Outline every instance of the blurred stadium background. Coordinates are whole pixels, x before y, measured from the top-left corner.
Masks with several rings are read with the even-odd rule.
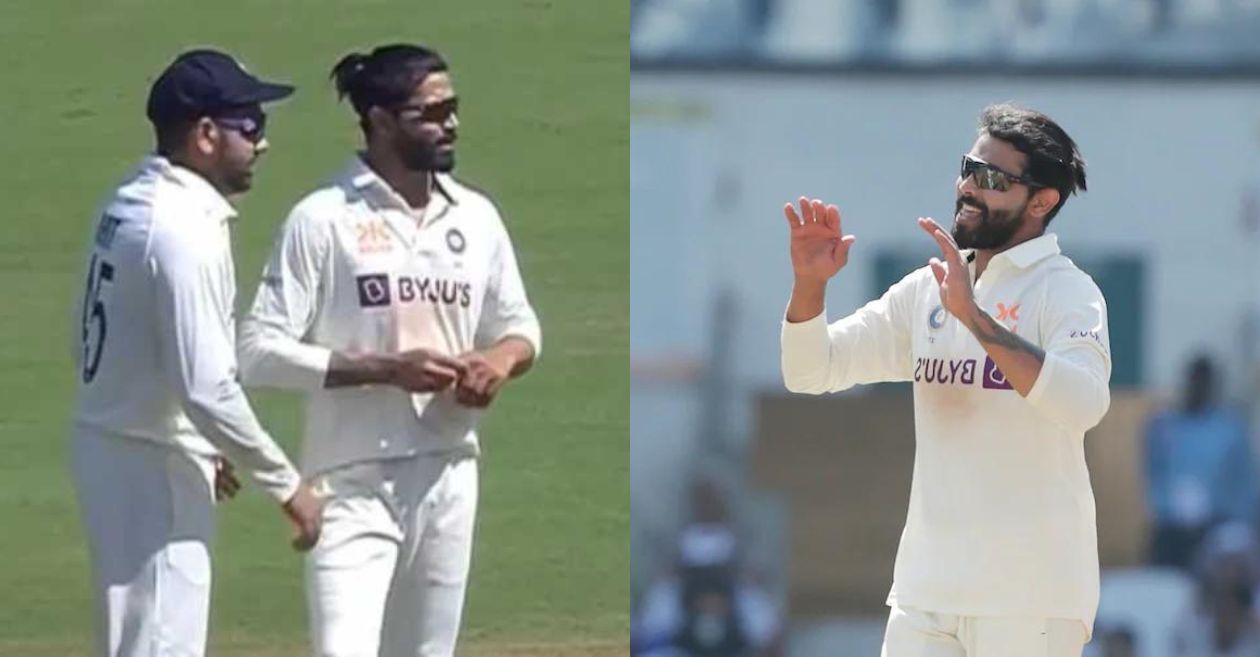
[[[1050,114],[1076,139],[1089,166],[1089,192],[1072,200],[1051,226],[1067,254],[1097,279],[1108,300],[1114,365],[1112,410],[1085,443],[1097,500],[1105,595],[1090,655],[1205,656],[1204,627],[1229,627],[1229,655],[1259,655],[1255,487],[1260,218],[1260,2],[1250,0],[635,0],[631,4],[631,592],[640,638],[669,620],[670,598],[690,572],[711,573],[715,562],[736,564],[722,576],[762,601],[745,614],[773,655],[878,655],[895,550],[906,508],[914,445],[908,386],[879,386],[824,399],[789,397],[778,375],[778,328],[792,280],[781,206],[803,194],[837,203],[857,241],[848,266],[828,289],[831,320],[850,312],[936,252],[913,224],[915,216],[951,217],[957,157],[972,145],[978,112],[987,103],[1013,101]],[[1218,396],[1199,416],[1220,422],[1183,421],[1189,362],[1199,356],[1215,364]],[[1155,564],[1154,545],[1171,537],[1181,546]],[[726,500],[721,514],[709,513],[714,496]]]
[[[420,3],[397,0],[228,0],[217,2],[134,0],[0,0],[0,155],[3,159],[4,218],[0,225],[0,511],[0,657],[71,657],[89,654],[91,631],[86,555],[66,465],[72,373],[68,353],[73,308],[81,294],[82,256],[100,199],[151,148],[152,136],[142,110],[151,80],[182,49],[211,44],[234,54],[259,75],[297,84],[298,94],[273,109],[268,134],[272,147],[259,165],[254,191],[242,199],[234,235],[240,305],[250,303],[276,228],[294,202],[341,167],[361,138],[352,111],[336,99],[327,71],[345,53],[392,41],[422,41],[446,54],[462,104],[458,176],[491,193],[507,221],[548,345],[536,370],[500,397],[483,427],[482,494],[461,655],[625,655],[628,618],[627,299],[627,49],[629,7],[565,0]],[[210,654],[226,657],[288,657],[307,654],[300,558],[288,548],[288,527],[270,502],[247,487],[248,492],[220,509]],[[302,429],[296,396],[252,392],[265,424],[293,453]]]

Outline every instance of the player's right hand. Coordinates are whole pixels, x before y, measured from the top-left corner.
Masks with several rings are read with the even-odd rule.
[[[224,501],[232,498],[239,492],[241,485],[235,474],[234,465],[221,455],[213,458],[215,471],[214,484],[215,501]]]
[[[294,494],[282,507],[284,512],[294,524],[298,533],[292,541],[293,549],[304,552],[308,551],[314,547],[318,541],[321,532],[324,501],[314,490],[309,482],[302,481]]]
[[[435,392],[445,390],[457,382],[467,371],[467,365],[458,359],[429,349],[419,348],[397,354],[398,362],[393,377],[392,384],[410,392]]]
[[[799,216],[791,203],[785,205],[784,214],[790,226],[790,251],[794,274],[798,280],[813,282],[826,282],[847,264],[849,250],[856,236],[842,234],[840,213],[836,205],[826,205],[819,199],[810,200],[801,196],[798,200],[800,208]]]

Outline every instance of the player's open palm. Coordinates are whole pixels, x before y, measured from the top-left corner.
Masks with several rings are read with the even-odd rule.
[[[795,276],[799,279],[826,282],[847,264],[849,250],[855,240],[855,236],[842,234],[840,213],[836,205],[826,205],[820,200],[800,197],[798,201],[800,208],[800,216],[791,203],[785,205],[784,212],[790,226],[790,252]]]
[[[968,268],[963,259],[960,249],[949,234],[932,219],[922,217],[917,220],[921,228],[935,240],[942,253],[942,258],[930,258],[929,265],[940,287],[941,305],[955,317],[965,317],[974,303],[974,292]]]

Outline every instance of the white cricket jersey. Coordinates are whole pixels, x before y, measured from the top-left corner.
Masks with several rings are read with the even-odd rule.
[[[246,383],[308,391],[302,469],[313,474],[358,461],[444,453],[479,454],[475,427],[481,411],[456,404],[452,392],[412,394],[391,386],[323,387],[331,351],[393,353],[424,347],[452,356],[491,345],[509,335],[524,338],[539,354],[542,336],[536,316],[528,301],[509,236],[495,207],[487,198],[440,173],[427,207],[416,211],[356,156],[334,182],[308,195],[294,207],[280,232],[249,316],[242,325],[240,355]]]
[[[1080,619],[1091,628],[1100,595],[1094,500],[1084,455],[1083,434],[1101,420],[1109,405],[1110,358],[1105,302],[1094,281],[1060,253],[1055,235],[1047,234],[995,255],[975,285],[976,302],[1001,324],[1046,352],[1042,369],[1027,398],[1015,392],[972,333],[941,306],[938,285],[928,266],[914,271],[857,312],[828,326],[824,314],[804,322],[782,324],[782,371],[789,390],[818,394],[881,381],[914,381],[916,449],[908,514],[899,549],[889,602],[933,612],[973,616],[1033,616]]]
[[[74,420],[79,425],[129,437],[171,445],[202,456],[225,454],[235,465],[249,472],[264,490],[281,501],[289,499],[298,486],[299,476],[285,455],[258,423],[236,378],[234,311],[235,285],[228,221],[236,216],[232,206],[201,176],[158,156],[150,156],[114,191],[97,223],[88,258],[86,280],[73,334],[81,340],[75,349],[78,385]]]

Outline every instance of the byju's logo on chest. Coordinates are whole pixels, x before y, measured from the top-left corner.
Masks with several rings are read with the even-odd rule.
[[[391,300],[389,276],[385,274],[369,274],[356,277],[359,299],[361,307],[381,307],[390,305]]]
[[[986,356],[984,366],[982,382],[983,387],[987,389],[1008,390],[1012,390],[1013,386],[1009,383],[1004,374],[997,366],[991,357]]]
[[[917,358],[913,378],[916,383],[970,386],[975,384],[978,361],[972,358],[963,359]],[[982,388],[996,390],[1012,390],[1013,388],[991,357],[986,356],[984,361],[980,379]]]
[[[363,274],[356,277],[356,284],[360,306],[364,308],[388,307],[395,301],[401,304],[422,303],[469,308],[472,302],[473,290],[471,283],[459,280],[406,275],[398,275],[392,278],[389,274]],[[392,288],[392,284],[397,286],[396,294]]]

